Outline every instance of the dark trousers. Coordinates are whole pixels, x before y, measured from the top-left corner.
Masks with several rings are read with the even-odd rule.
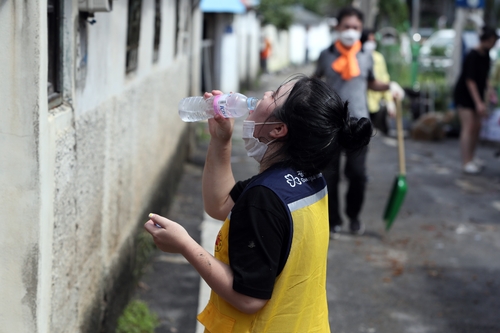
[[[387,108],[384,106],[382,106],[379,111],[374,113],[370,113],[370,119],[374,128],[375,128],[385,135],[387,135],[389,130],[386,119],[387,113]]]
[[[351,153],[346,153],[346,161],[344,171],[345,176],[348,180],[348,189],[346,195],[346,214],[350,220],[358,219],[364,200],[367,179],[366,172],[366,158],[369,147],[364,147],[359,151]],[[327,185],[329,197],[329,217],[330,229],[336,225],[342,225],[341,216],[339,210],[339,191],[338,191],[340,176],[340,163],[341,151],[334,155],[326,169],[323,172]]]

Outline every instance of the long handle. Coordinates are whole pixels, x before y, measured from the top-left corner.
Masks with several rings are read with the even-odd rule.
[[[396,99],[396,120],[397,132],[399,163],[399,171],[400,175],[406,175],[405,155],[404,140],[403,129],[402,108],[402,104],[400,99]]]

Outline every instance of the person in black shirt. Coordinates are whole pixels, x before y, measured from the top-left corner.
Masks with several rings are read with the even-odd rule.
[[[468,53],[463,63],[462,70],[454,90],[454,100],[459,116],[461,124],[460,143],[463,167],[463,172],[471,174],[478,174],[481,170],[481,161],[474,158],[474,154],[477,144],[481,127],[481,118],[486,116],[487,105],[485,101],[485,93],[487,89],[488,76],[490,67],[490,62],[489,51],[496,43],[498,36],[494,30],[485,26],[480,37],[480,42],[479,46]],[[488,88],[488,94],[495,94],[492,90]]]

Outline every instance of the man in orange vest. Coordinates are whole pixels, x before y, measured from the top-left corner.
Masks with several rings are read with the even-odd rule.
[[[264,37],[262,48],[260,52],[260,59],[261,69],[263,73],[268,73],[267,65],[267,61],[271,54],[272,48],[271,43],[268,37]]]
[[[336,27],[339,37],[329,48],[322,51],[317,62],[317,66],[314,76],[319,78],[324,77],[326,81],[340,96],[343,100],[349,102],[349,111],[352,116],[358,118],[369,118],[367,103],[367,89],[378,91],[392,90],[394,96],[402,97],[405,93],[396,82],[386,83],[376,80],[373,74],[373,61],[371,53],[363,52],[360,40],[363,24],[363,13],[354,7],[345,7],[338,12],[338,23]],[[368,150],[366,146],[361,152],[353,153],[346,151],[347,156],[344,173],[349,181],[349,186],[346,196],[346,214],[349,219],[350,232],[359,235],[363,233],[364,227],[359,219],[359,215],[363,204],[367,179],[366,172],[366,158]],[[323,172],[327,181],[329,196],[329,214],[330,230],[333,237],[341,231],[342,221],[339,211],[338,186],[339,180],[340,152],[331,159],[330,165]]]

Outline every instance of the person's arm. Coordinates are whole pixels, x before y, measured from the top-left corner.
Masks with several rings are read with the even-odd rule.
[[[468,77],[465,81],[468,90],[475,104],[476,111],[477,111],[479,115],[484,115],[486,112],[486,106],[484,102],[483,102],[481,98],[476,84],[474,80],[469,78]]]
[[[368,88],[374,91],[386,91],[390,89],[390,87],[389,83],[386,83],[376,79],[369,81],[368,82]]]
[[[325,57],[324,52],[321,52],[316,64],[315,72],[313,73],[312,77],[315,78],[321,79],[324,75],[324,71],[322,67],[323,59]]]
[[[155,214],[150,214],[150,220],[146,223],[144,227],[153,237],[154,242],[161,251],[172,253],[180,253],[198,272],[214,292],[224,299],[240,311],[244,313],[251,314],[257,312],[266,304],[268,300],[251,297],[234,291],[233,286],[233,272],[229,266],[215,258],[192,238],[182,226],[175,222]],[[156,222],[161,228],[154,226]]]
[[[489,81],[487,81],[487,93],[488,99],[486,100],[494,105],[498,104],[498,98],[496,90],[493,84]]]
[[[374,56],[374,72],[377,79],[383,82],[389,83],[390,81],[390,76],[388,72],[387,67],[384,56],[376,51],[375,50],[373,54]],[[389,105],[390,103],[394,104],[393,97],[391,93],[390,89],[384,92],[383,97]]]
[[[403,89],[397,82],[393,81],[389,82],[390,83],[385,83],[375,79],[374,80],[368,81],[368,88],[375,91],[385,91],[390,90],[391,93],[394,99],[402,100],[404,98],[405,94],[404,90]]]
[[[231,168],[231,150],[232,146],[231,141],[234,119],[226,118],[216,114],[213,119],[208,119],[210,133],[211,137],[204,167],[202,181],[202,194],[206,213],[216,219],[221,220],[225,219],[234,205],[234,203],[229,194],[235,184],[235,180]],[[204,98],[208,98],[213,95],[206,92]],[[214,95],[223,94],[219,91],[213,91]]]

